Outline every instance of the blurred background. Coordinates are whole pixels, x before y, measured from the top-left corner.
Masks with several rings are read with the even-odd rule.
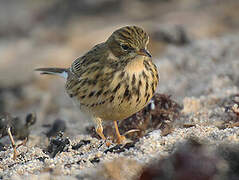
[[[80,125],[76,128],[75,123],[82,124],[78,121],[80,118],[79,112],[75,110],[71,101],[65,93],[64,86],[64,80],[57,77],[41,76],[33,70],[39,67],[69,67],[73,60],[82,55],[96,44],[106,40],[114,30],[126,25],[137,25],[143,27],[149,34],[151,39],[149,48],[154,58],[155,63],[159,66],[161,78],[159,88],[159,92],[172,94],[179,102],[186,96],[198,96],[199,92],[185,90],[185,88],[175,88],[172,86],[166,86],[171,79],[175,79],[174,72],[171,67],[174,62],[169,59],[162,61],[165,63],[160,66],[161,58],[170,46],[181,47],[190,46],[191,42],[204,39],[211,39],[223,36],[227,34],[234,34],[238,32],[239,26],[239,0],[233,0],[120,0],[9,0],[0,0],[0,112],[9,112],[15,115],[22,116],[29,112],[36,112],[38,117],[38,123],[42,124],[50,122],[57,118],[61,118],[67,120],[69,126],[75,126],[75,133],[83,127]]]

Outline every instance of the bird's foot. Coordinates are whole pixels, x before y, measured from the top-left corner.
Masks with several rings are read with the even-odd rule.
[[[123,144],[125,142],[126,138],[126,137],[122,135],[118,135],[120,136],[117,136],[117,141],[116,139],[117,144]]]

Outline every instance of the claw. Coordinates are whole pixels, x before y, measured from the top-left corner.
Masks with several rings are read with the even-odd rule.
[[[137,132],[141,131],[138,129],[132,129],[128,131],[123,134],[123,136],[125,136],[131,133]]]

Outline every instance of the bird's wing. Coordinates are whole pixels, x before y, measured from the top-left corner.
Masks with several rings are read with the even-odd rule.
[[[92,49],[82,56],[76,59],[72,64],[70,69],[72,73],[78,77],[81,77],[85,72],[89,70],[90,67],[95,66],[95,64],[100,63],[98,62],[102,59],[104,59],[105,51],[105,43],[101,43],[93,47]]]
[[[103,70],[105,62],[107,58],[106,48],[104,43],[97,45],[84,55],[76,59],[72,64],[70,69],[70,73],[66,83],[66,89],[68,94],[73,97],[76,96],[81,96],[83,97],[87,95],[93,91],[97,91],[98,90],[98,86],[97,82],[99,82],[99,79],[105,79],[104,74],[104,70]]]

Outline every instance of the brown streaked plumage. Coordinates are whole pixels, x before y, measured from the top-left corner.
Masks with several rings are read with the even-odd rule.
[[[68,94],[79,106],[81,110],[91,116],[96,124],[96,132],[100,135],[102,139],[106,139],[103,133],[102,121],[115,121],[115,125],[117,137],[118,137],[117,142],[120,143],[123,141],[124,137],[120,135],[118,129],[116,121],[125,119],[143,108],[149,101],[153,95],[157,87],[159,78],[156,66],[152,62],[151,56],[147,50],[147,45],[149,41],[149,37],[143,29],[135,26],[127,26],[117,30],[110,36],[106,42],[97,45],[84,55],[76,59],[68,69],[46,68],[36,69],[44,74],[57,74],[66,78],[66,90]]]

